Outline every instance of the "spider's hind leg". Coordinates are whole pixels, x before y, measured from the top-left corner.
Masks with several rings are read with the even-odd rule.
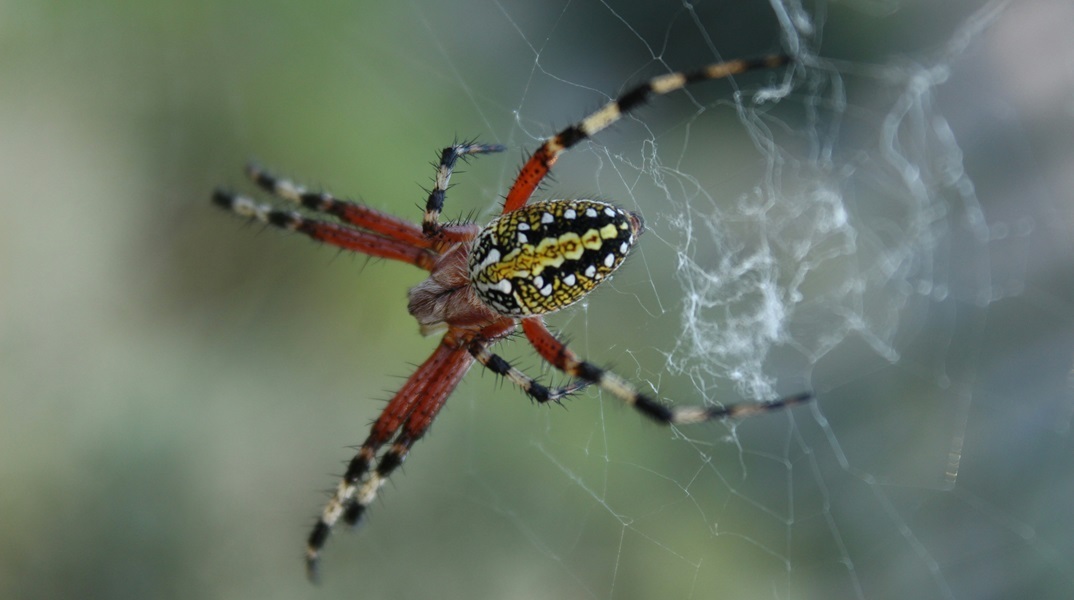
[[[380,488],[386,483],[388,478],[405,460],[415,439],[411,438],[405,434],[401,434],[383,455],[377,463],[376,467],[362,483],[346,506],[342,517],[345,524],[355,526],[360,522],[366,509],[376,498]]]
[[[219,189],[213,193],[212,202],[218,206],[244,217],[258,221],[274,227],[303,234],[315,240],[340,248],[367,255],[405,262],[430,271],[434,264],[434,253],[425,244],[415,245],[408,242],[340,224],[307,218],[297,211],[279,210],[269,204],[259,203],[250,198]]]
[[[764,403],[741,403],[722,406],[668,406],[638,391],[628,382],[617,375],[580,358],[552,334],[540,318],[529,318],[522,321],[524,333],[541,356],[556,368],[571,376],[591,382],[651,419],[665,425],[682,425],[716,420],[744,418],[789,407],[810,401],[813,396],[807,392]]]
[[[362,204],[339,199],[327,192],[310,190],[288,179],[277,176],[253,162],[247,164],[245,171],[246,176],[261,189],[277,197],[302,206],[310,210],[332,215],[345,223],[374,232],[397,241],[421,247],[429,247],[420,226]]]
[[[474,362],[465,343],[461,343],[448,333],[433,353],[410,377],[385,408],[374,424],[366,441],[349,465],[347,471],[307,539],[306,556],[307,575],[312,580],[316,580],[320,552],[326,542],[333,527],[342,517],[348,524],[356,524],[372,502],[390,474],[404,461],[412,443],[422,437],[450,394]],[[395,441],[376,463],[376,467],[370,470],[379,449],[394,436]]]

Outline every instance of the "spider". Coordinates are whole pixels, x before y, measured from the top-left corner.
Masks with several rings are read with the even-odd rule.
[[[460,159],[504,151],[503,145],[457,142],[443,150],[420,226],[365,206],[309,190],[251,164],[245,170],[250,180],[265,192],[311,211],[329,214],[341,222],[316,220],[218,188],[212,202],[240,215],[353,252],[405,262],[430,272],[427,278],[409,291],[408,311],[417,319],[422,335],[444,333],[437,347],[393,396],[374,423],[306,540],[306,575],[315,579],[321,550],[338,520],[356,525],[390,475],[401,465],[415,442],[423,436],[454,389],[475,362],[509,380],[538,403],[556,402],[592,383],[659,424],[679,425],[750,416],[809,401],[808,392],[768,402],[725,405],[668,406],[642,393],[619,376],[579,357],[546,328],[541,316],[577,303],[616,271],[645,230],[641,216],[606,202],[589,199],[528,200],[562,153],[605,128],[650,99],[704,80],[718,79],[754,69],[779,67],[790,62],[783,54],[715,63],[693,71],[662,75],[636,87],[545,141],[526,161],[505,198],[502,214],[482,228],[471,222],[441,224],[440,218],[453,170]],[[574,380],[563,387],[546,387],[489,350],[497,342],[516,332],[519,328],[541,358]]]

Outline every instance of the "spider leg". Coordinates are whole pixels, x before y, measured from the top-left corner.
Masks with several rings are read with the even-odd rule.
[[[774,68],[789,63],[790,57],[783,55],[770,55],[752,59],[741,59],[711,64],[692,71],[672,73],[654,78],[628,91],[577,123],[561,131],[544,143],[529,159],[522,168],[505,200],[503,212],[507,213],[522,208],[562,153],[611,125],[628,113],[648,101],[654,96],[666,94],[697,82],[722,78],[760,68]]]
[[[254,219],[276,227],[305,234],[312,238],[337,247],[368,255],[402,261],[430,271],[434,267],[436,251],[423,246],[416,246],[404,241],[333,223],[304,218],[299,212],[279,210],[268,204],[259,204],[249,198],[217,189],[213,196],[214,203],[237,214]]]
[[[743,418],[788,407],[811,400],[812,394],[804,393],[765,403],[745,403],[722,406],[667,406],[639,392],[628,382],[617,375],[581,359],[553,335],[538,316],[521,320],[525,335],[543,359],[568,375],[591,382],[653,420],[666,425],[690,424],[713,420]]]
[[[249,163],[245,169],[246,176],[259,187],[272,195],[300,205],[310,210],[330,214],[349,224],[374,232],[397,241],[428,248],[432,245],[423,235],[420,226],[361,204],[338,199],[326,192],[313,192],[304,187],[289,180],[275,176],[254,163]]]
[[[538,382],[521,371],[511,365],[504,359],[490,351],[486,344],[475,341],[470,344],[469,348],[471,353],[478,362],[495,374],[505,377],[522,389],[526,394],[539,403],[544,403],[550,401],[556,402],[588,386],[590,382],[583,379],[562,387],[550,388]]]
[[[435,178],[434,188],[429,192],[422,224],[422,229],[426,237],[430,238],[442,233],[444,229],[439,222],[451,176],[459,158],[465,158],[472,155],[500,152],[504,151],[505,147],[501,145],[490,145],[471,143],[457,143],[443,149]]]
[[[350,463],[344,476],[307,539],[306,560],[307,574],[311,580],[316,578],[319,554],[333,527],[342,516],[347,523],[356,524],[390,473],[402,463],[412,443],[423,435],[450,394],[474,362],[465,343],[461,343],[449,332],[434,352],[408,379],[387,405],[372,427],[368,437]],[[380,459],[374,469],[370,471],[378,450],[394,436],[396,440]]]

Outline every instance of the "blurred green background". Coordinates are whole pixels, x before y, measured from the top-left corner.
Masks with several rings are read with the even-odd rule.
[[[478,370],[471,373],[356,534],[340,530],[328,543],[320,588],[302,579],[302,543],[330,487],[384,401],[436,342],[419,336],[403,300],[417,270],[347,255],[241,221],[208,205],[217,184],[248,191],[240,167],[250,157],[298,179],[416,221],[436,150],[458,137],[508,144],[509,152],[472,162],[455,177],[446,214],[488,219],[528,150],[632,82],[673,67],[774,51],[787,39],[771,6],[734,3],[414,2],[0,2],[0,172],[6,187],[0,247],[0,598],[602,598],[1063,597],[1071,587],[1071,439],[1074,285],[1071,268],[1074,50],[1059,26],[1074,14],[1066,1],[1018,2],[981,28],[982,2],[816,2],[805,6],[815,32],[798,40],[820,56],[766,125],[809,174],[828,173],[854,220],[872,223],[861,235],[883,248],[898,219],[868,195],[918,170],[931,203],[929,253],[909,257],[914,276],[892,267],[878,296],[902,298],[891,326],[841,330],[803,308],[764,369],[781,393],[817,389],[816,406],[739,425],[663,431],[593,392],[549,410]],[[643,165],[657,139],[660,159],[731,214],[772,175],[771,151],[754,144],[730,99],[782,81],[780,74],[764,74],[662,100],[563,160],[549,189],[564,195],[597,194],[643,212],[652,228],[639,255],[593,300],[553,320],[578,350],[666,398],[690,404],[710,382],[663,371],[678,360],[682,289],[675,265],[684,241],[674,217],[693,197],[679,190],[672,207],[648,192],[658,171]],[[900,139],[909,168],[896,172],[880,131],[895,114],[931,132],[929,140]],[[821,299],[844,294],[843,268],[820,268],[808,292]],[[534,374],[545,372],[524,345],[509,341],[499,351]],[[735,401],[735,374],[727,373],[709,400]],[[831,102],[833,80],[848,86],[849,105]],[[919,87],[886,75],[911,72],[922,65]],[[932,155],[948,124],[955,143]]]

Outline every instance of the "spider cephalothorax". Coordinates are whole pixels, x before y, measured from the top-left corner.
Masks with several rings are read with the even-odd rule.
[[[312,192],[251,165],[246,170],[251,180],[265,191],[310,210],[334,216],[341,222],[310,220],[297,211],[281,210],[220,189],[212,196],[215,203],[234,212],[351,251],[408,263],[429,272],[429,277],[410,290],[408,307],[423,334],[444,333],[434,353],[411,375],[380,414],[307,539],[306,562],[311,578],[331,528],[341,519],[352,525],[358,521],[390,474],[402,464],[414,442],[422,437],[455,387],[475,361],[513,382],[537,402],[557,401],[587,385],[595,385],[662,424],[686,424],[763,413],[809,400],[807,392],[769,402],[725,405],[669,406],[639,392],[624,379],[577,356],[548,330],[541,316],[580,301],[620,266],[644,229],[639,215],[598,200],[547,200],[528,203],[532,194],[564,151],[607,127],[652,96],[667,93],[699,81],[719,78],[753,69],[778,67],[790,61],[785,55],[712,64],[695,71],[663,75],[634,88],[548,140],[525,163],[505,199],[502,215],[481,228],[472,223],[445,225],[438,222],[452,173],[459,158],[502,151],[502,146],[471,143],[454,144],[444,149],[420,226],[362,205],[339,200],[326,193]],[[519,329],[543,359],[575,380],[571,385],[552,389],[536,381],[491,352],[491,345]]]

